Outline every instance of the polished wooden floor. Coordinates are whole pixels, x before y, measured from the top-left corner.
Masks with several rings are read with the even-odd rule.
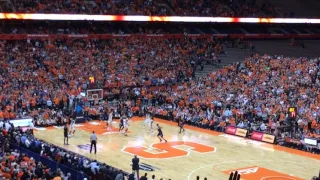
[[[205,176],[210,180],[227,180],[229,172],[236,170],[242,172],[242,179],[251,180],[297,180],[304,179],[308,180],[319,173],[320,167],[320,156],[304,152],[240,138],[194,127],[186,127],[186,132],[179,134],[179,129],[175,123],[157,119],[154,124],[159,123],[163,130],[164,136],[168,141],[168,143],[159,143],[156,133],[150,134],[148,130],[143,129],[143,118],[133,118],[130,124],[128,136],[120,135],[117,131],[118,123],[114,122],[114,132],[108,132],[106,125],[103,121],[95,121],[78,125],[74,136],[69,139],[69,145],[63,145],[63,129],[53,127],[44,129],[40,128],[35,133],[36,137],[72,151],[122,169],[131,173],[131,160],[134,154],[138,154],[141,163],[144,163],[153,167],[154,171],[150,172],[146,171],[140,171],[140,175],[147,172],[149,177],[154,173],[157,180],[161,178],[165,179],[182,180],[195,180],[198,174],[202,180]],[[90,134],[94,130],[98,135],[98,151],[96,155],[89,153],[88,147]]]

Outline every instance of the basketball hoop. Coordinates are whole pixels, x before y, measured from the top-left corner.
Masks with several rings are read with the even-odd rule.
[[[103,90],[101,89],[88,89],[86,95],[88,100],[91,101],[96,101],[96,99],[101,100],[103,99]]]

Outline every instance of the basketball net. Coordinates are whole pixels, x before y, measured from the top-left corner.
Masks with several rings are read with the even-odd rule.
[[[97,99],[99,98],[94,98],[94,104],[97,105],[99,100]]]

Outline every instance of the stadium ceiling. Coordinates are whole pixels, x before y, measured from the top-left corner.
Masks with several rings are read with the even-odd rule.
[[[54,20],[77,21],[117,21],[140,22],[179,22],[202,23],[211,23],[209,22],[216,23],[286,23],[291,24],[289,23],[298,24],[320,24],[320,19],[293,18],[257,18],[237,17],[239,18],[231,17],[202,17],[180,16],[145,16],[135,15],[137,16],[129,15],[90,15],[82,14],[84,15],[74,14],[35,14],[13,13],[0,13],[0,19],[3,20]]]

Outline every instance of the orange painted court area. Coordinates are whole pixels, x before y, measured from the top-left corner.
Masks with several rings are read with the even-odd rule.
[[[239,174],[241,174],[241,178],[247,180],[303,180],[303,179],[288,175],[271,170],[262,167],[256,166],[252,166],[254,167],[248,167],[236,169],[226,171],[222,172],[228,175],[232,172],[238,171]]]
[[[95,131],[96,134],[101,135],[112,134],[116,134],[120,131],[119,130],[118,124],[114,126],[111,127],[111,130],[108,130],[106,123],[107,122],[101,121],[91,121],[88,123],[84,123],[83,125],[85,126],[79,126],[78,128],[82,130],[84,130],[90,132]],[[126,132],[129,133],[130,133],[130,131]]]
[[[194,151],[199,153],[214,152],[216,148],[205,145],[203,145],[198,143],[192,142],[176,141],[172,141],[174,142],[162,143],[157,143],[152,145],[151,148],[161,153],[156,154],[148,152],[146,147],[140,146],[125,147],[123,150],[125,152],[130,153],[133,155],[137,155],[144,158],[149,159],[160,159],[178,157],[187,156],[189,153],[189,151],[182,150],[175,147],[183,145],[191,147],[190,151]]]
[[[119,133],[119,121],[115,120],[112,126],[112,130],[108,130],[107,122],[96,120],[76,125],[76,133],[69,141],[70,146],[64,146],[61,140],[47,136],[45,132],[47,130],[51,132],[64,134],[62,127],[55,127],[39,128],[35,133],[37,137],[80,154],[122,169],[131,173],[131,168],[130,163],[133,155],[138,155],[140,162],[156,167],[154,171],[146,173],[156,175],[157,179],[161,177],[165,179],[190,180],[196,179],[196,175],[214,180],[226,180],[231,172],[238,171],[241,175],[241,179],[248,180],[308,180],[318,173],[320,168],[320,155],[313,154],[297,150],[271,144],[256,141],[196,127],[185,125],[186,132],[179,134],[179,128],[176,122],[173,122],[155,118],[154,127],[158,123],[163,129],[164,137],[169,141],[166,143],[160,142],[157,136],[157,131],[155,128],[152,133],[147,129],[143,128],[143,123],[144,117],[134,117],[129,124],[129,129],[128,136]],[[78,148],[81,147],[87,147],[89,137],[93,130],[98,136],[98,152],[96,156],[89,154],[88,150]]]

